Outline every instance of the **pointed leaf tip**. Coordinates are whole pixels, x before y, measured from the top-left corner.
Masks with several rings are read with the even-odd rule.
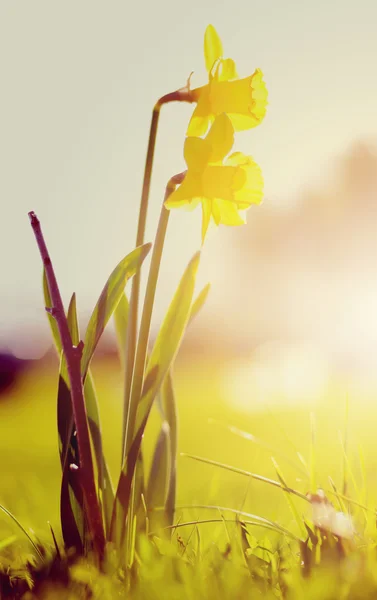
[[[207,71],[210,72],[215,62],[223,56],[223,48],[221,40],[214,26],[210,24],[207,27],[204,38],[204,47],[205,63]]]
[[[126,283],[140,268],[151,247],[150,243],[138,247],[125,257],[112,272],[103,289],[89,321],[86,332],[84,344],[84,350],[81,365],[82,376],[84,381],[91,360],[100,338],[109,320],[116,308],[123,294]]]

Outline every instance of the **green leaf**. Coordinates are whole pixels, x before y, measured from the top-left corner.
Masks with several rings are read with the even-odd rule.
[[[148,511],[155,509],[153,508],[164,506],[166,502],[170,477],[170,450],[169,427],[167,421],[163,421],[161,425],[160,432],[155,447],[149,477],[147,491],[147,507]],[[150,516],[150,526],[154,531],[168,524],[165,512],[152,512]]]
[[[133,276],[141,266],[151,247],[151,244],[146,244],[137,248],[123,259],[112,272],[105,285],[98,301],[91,316],[87,329],[84,342],[84,347],[81,366],[83,381],[85,379],[93,354],[107,323],[115,310],[124,292],[125,286],[129,278]]]
[[[124,525],[128,510],[132,481],[136,462],[145,428],[153,402],[159,391],[163,381],[171,366],[179,349],[184,332],[188,322],[194,290],[196,277],[200,259],[200,251],[194,255],[183,275],[156,339],[151,354],[146,371],[141,398],[136,411],[135,433],[128,454],[125,459],[117,490],[112,522],[112,535],[114,535],[117,507],[119,502],[123,513],[122,518]],[[124,538],[124,531],[120,537]]]
[[[114,502],[114,491],[109,470],[103,453],[102,434],[99,412],[98,402],[95,389],[93,378],[89,369],[84,386],[84,394],[87,410],[87,414],[90,433],[92,438],[98,473],[98,485],[100,501],[102,508],[104,518],[105,532],[109,532],[113,504]]]
[[[129,314],[129,302],[127,297],[124,292],[114,312],[114,320],[120,358],[123,369],[125,366],[125,355],[127,335],[128,324]]]
[[[26,529],[16,517],[6,508],[2,505],[0,503],[0,510],[4,512],[17,526],[23,533],[26,537],[34,549],[39,558],[43,560],[44,558],[37,544],[35,543],[30,535]]]
[[[168,427],[170,458],[170,469],[168,487],[165,506],[166,513],[167,525],[172,525],[174,520],[176,494],[177,474],[178,429],[176,401],[173,383],[172,370],[171,368],[164,380],[161,388],[162,412],[167,422]],[[201,291],[191,306],[188,327],[196,317],[202,308],[208,296],[210,289],[210,284],[207,284]]]
[[[165,417],[169,427],[169,435],[170,441],[169,445],[170,453],[170,472],[167,495],[165,505],[167,520],[167,525],[172,525],[174,521],[174,517],[176,498],[177,466],[178,440],[178,424],[176,402],[173,384],[171,369],[163,381],[161,391],[162,403]]]
[[[189,320],[189,325],[194,320],[206,302],[211,286],[209,282],[201,291],[193,303],[191,308]]]

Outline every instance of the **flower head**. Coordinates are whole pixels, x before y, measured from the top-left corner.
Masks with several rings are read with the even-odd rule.
[[[236,131],[245,130],[257,126],[264,118],[266,111],[268,93],[263,78],[262,70],[258,69],[251,75],[242,79],[238,78],[236,66],[232,59],[224,59],[221,40],[213,26],[209,25],[206,29],[204,43],[204,51],[206,67],[209,74],[209,84],[193,90],[191,94],[197,104],[188,127],[187,135],[201,136],[206,133],[210,124],[214,121],[215,117],[223,113],[228,114]]]
[[[323,531],[332,533],[333,534],[340,538],[346,539],[350,539],[354,536],[355,532],[354,526],[350,515],[342,512],[336,511],[332,504],[325,495],[323,490],[319,489],[316,494],[309,494],[308,496],[312,505],[313,515],[313,521],[314,525]]]
[[[188,168],[185,178],[179,188],[174,191],[165,202],[165,206],[169,209],[184,206],[193,208],[200,202],[202,206],[203,218],[202,231],[203,242],[212,216],[216,224],[239,225],[246,223],[244,219],[238,212],[249,208],[251,204],[259,204],[263,197],[263,180],[260,168],[250,157],[238,152],[232,154],[226,158],[232,148],[234,139],[234,129],[231,121],[226,114],[220,114],[215,120],[210,130],[205,138],[191,137],[186,138],[184,149],[184,156]]]

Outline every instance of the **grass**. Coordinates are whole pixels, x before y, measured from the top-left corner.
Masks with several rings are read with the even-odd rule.
[[[310,412],[306,407],[269,411],[238,411],[225,395],[221,378],[227,363],[207,358],[197,361],[182,356],[176,367],[176,388],[180,421],[177,506],[174,524],[170,529],[152,531],[154,514],[149,514],[149,540],[139,538],[136,547],[136,559],[130,573],[119,571],[109,555],[104,574],[99,574],[89,560],[66,557],[58,564],[48,520],[61,545],[59,518],[59,464],[55,426],[56,369],[52,366],[38,364],[21,376],[15,388],[0,401],[1,424],[0,452],[4,459],[0,484],[0,500],[20,521],[44,555],[42,560],[13,521],[3,514],[0,519],[1,540],[0,561],[4,573],[12,566],[13,594],[18,586],[23,592],[31,583],[31,572],[39,597],[63,597],[69,583],[74,598],[84,597],[90,588],[97,598],[125,597],[130,586],[133,598],[232,598],[236,597],[339,598],[366,598],[377,591],[374,500],[377,491],[373,461],[375,453],[373,418],[360,415],[358,404],[350,402],[347,417],[344,396],[334,387],[319,403],[315,411],[316,431],[315,451],[310,444]],[[111,473],[118,469],[121,431],[118,415],[122,397],[122,383],[117,363],[112,359],[100,359],[93,364],[103,424],[104,447]],[[309,465],[311,452],[315,452],[315,480],[327,493],[338,510],[352,511],[357,533],[352,541],[320,536],[310,524],[312,518],[310,502],[302,498],[311,488],[312,473]],[[161,417],[155,408],[146,432],[144,454],[148,471]],[[347,449],[340,443],[338,431],[344,432],[345,418],[349,420]],[[257,432],[262,442],[248,438],[242,431]],[[207,463],[191,459],[181,453],[193,454],[205,459]],[[298,495],[282,490],[279,485],[297,490]],[[298,538],[311,540],[307,548]],[[251,479],[249,471],[261,477]],[[359,451],[361,441],[363,450],[362,460]],[[296,455],[299,448],[303,461]],[[352,505],[344,496],[352,497]]]

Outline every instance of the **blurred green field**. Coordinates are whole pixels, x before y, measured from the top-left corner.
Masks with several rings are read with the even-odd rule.
[[[277,460],[289,485],[305,493],[313,490],[313,486],[330,490],[329,475],[341,492],[343,488],[345,475],[347,480],[346,494],[358,501],[374,508],[376,501],[376,434],[377,414],[372,394],[347,398],[347,384],[333,382],[314,408],[307,405],[287,406],[284,398],[274,398],[273,408],[255,410],[251,391],[249,401],[242,410],[224,383],[231,374],[231,363],[223,358],[212,358],[183,353],[175,368],[175,384],[179,414],[179,451],[204,457],[276,479],[276,475],[271,456]],[[58,455],[56,414],[57,364],[50,360],[36,362],[21,375],[12,389],[0,398],[0,452],[1,458],[0,503],[13,512],[27,528],[31,527],[42,540],[51,541],[48,520],[56,532],[60,531],[59,517],[60,467]],[[276,521],[293,532],[298,533],[297,525],[281,490],[243,476],[180,456],[178,466],[178,505],[216,505],[247,511]],[[104,357],[94,360],[93,369],[100,405],[105,452],[115,482],[120,465],[122,378],[116,359]],[[154,409],[144,440],[145,459],[148,467],[160,420],[158,410]],[[201,525],[203,540],[226,544],[228,534],[221,523]],[[195,520],[220,516],[198,508],[183,511],[177,509],[177,518]],[[274,452],[228,431],[227,424],[251,433],[273,448]],[[19,532],[6,515],[0,514],[0,535],[5,536]],[[296,505],[300,513],[310,516],[310,505],[296,498]],[[360,511],[358,527],[364,530],[365,514]],[[306,473],[297,452],[307,461],[310,473]],[[191,530],[182,528],[180,534],[186,540]],[[314,445],[312,445],[313,434],[311,423],[315,423]],[[348,434],[345,433],[348,402]],[[265,532],[260,530],[254,534],[264,536]]]

